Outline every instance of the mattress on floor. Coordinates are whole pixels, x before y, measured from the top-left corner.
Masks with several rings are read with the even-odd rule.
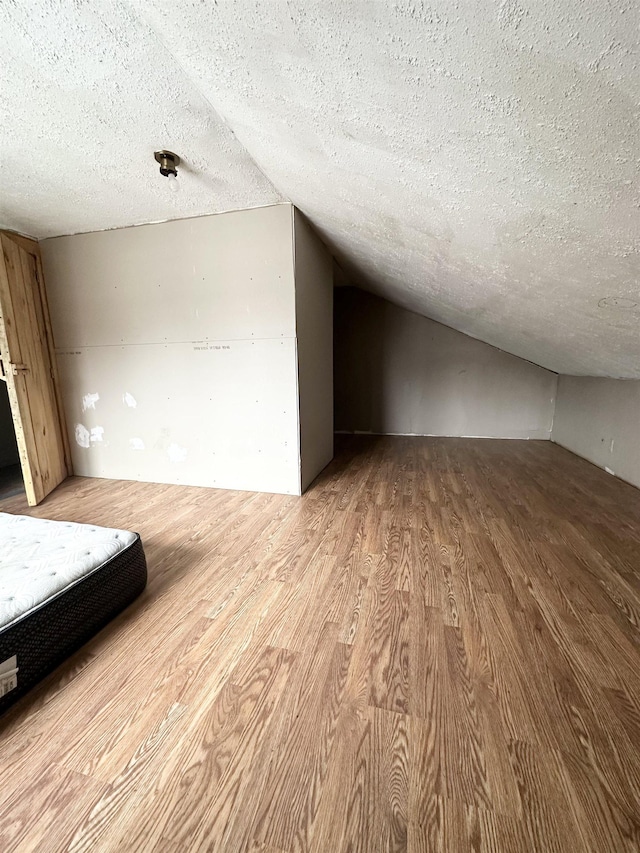
[[[142,592],[147,580],[146,562],[140,538],[137,533],[84,524],[46,520],[0,513],[0,714],[103,627]]]

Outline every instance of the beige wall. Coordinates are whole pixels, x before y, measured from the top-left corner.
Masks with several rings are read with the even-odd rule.
[[[640,381],[568,376],[560,376],[552,437],[555,442],[634,485],[640,487]]]
[[[219,215],[45,240],[41,245],[66,410],[71,436],[74,471],[80,475],[155,481],[296,494],[300,489],[300,477],[292,205],[286,204]]]
[[[406,434],[548,439],[551,431],[557,378],[555,374],[355,288],[337,288],[335,295],[335,381],[336,429],[343,431],[359,431],[386,434]]]
[[[333,259],[300,213],[295,210],[295,242],[296,314],[298,357],[301,468],[302,492],[333,457]]]

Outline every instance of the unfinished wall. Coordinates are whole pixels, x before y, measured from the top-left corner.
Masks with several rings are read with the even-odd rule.
[[[333,259],[299,212],[295,211],[295,242],[296,315],[298,354],[301,472],[302,492],[333,457],[334,416],[333,411]]]
[[[19,456],[7,390],[6,383],[0,380],[0,467],[16,464],[19,462]]]
[[[335,350],[336,426],[337,430],[375,433],[546,439],[550,438],[557,378],[555,374],[355,288],[338,288],[335,293]]]
[[[640,382],[588,377],[560,376],[552,435],[553,441],[634,485],[640,487]]]
[[[286,204],[207,217],[51,239],[41,244],[64,399],[71,436],[74,471],[79,475],[154,481],[298,494],[300,483],[296,350],[296,319],[292,235],[293,206]]]

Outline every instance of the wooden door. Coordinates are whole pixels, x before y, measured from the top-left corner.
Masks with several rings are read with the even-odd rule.
[[[28,503],[32,506],[37,504],[71,473],[69,447],[59,392],[55,357],[38,243],[16,235],[0,231],[1,256],[0,261],[0,354],[3,378],[7,383]]]

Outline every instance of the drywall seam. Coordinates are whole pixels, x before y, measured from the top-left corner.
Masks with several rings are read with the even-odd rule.
[[[301,422],[300,403],[301,398],[300,393],[300,372],[298,339],[296,335],[295,342],[295,351],[296,369],[295,373],[296,383],[296,428],[297,450],[298,474],[298,495],[302,495],[303,491],[302,474],[302,439],[301,432],[302,426]]]
[[[301,431],[302,427],[300,405],[301,398],[300,389],[300,369],[298,336],[299,332],[298,325],[298,320],[297,303],[298,297],[297,290],[298,284],[296,272],[296,251],[295,228],[295,213],[294,206],[291,204],[290,233],[291,245],[292,271],[294,286],[296,290],[295,330],[296,334],[295,350],[296,364],[296,393],[297,443],[298,475],[299,485],[298,494],[302,495],[303,491],[302,478],[302,440]]]
[[[302,463],[301,456],[302,450],[301,427],[300,400],[300,376],[299,353],[298,334],[297,309],[294,317],[295,329],[295,356],[296,368],[295,372],[296,384],[296,429],[297,449],[298,471],[298,495],[302,495]],[[296,269],[295,220],[294,206],[290,205],[291,216],[290,217],[291,258],[292,264],[292,276],[294,283],[294,288],[297,288]]]
[[[259,204],[240,207],[234,207],[208,213],[200,213],[189,216],[179,216],[147,221],[134,222],[130,224],[96,229],[92,229],[85,231],[76,231],[43,238],[27,237],[38,242],[59,237],[63,237],[80,236],[88,234],[110,232],[133,228],[139,228],[148,225],[156,225],[171,222],[196,220],[213,216],[225,215],[244,212],[248,210],[257,210],[291,204],[289,200],[284,200],[266,204]]]
[[[224,209],[209,213],[202,213],[191,216],[179,216],[154,220],[146,220],[139,222],[134,222],[128,225],[121,225],[96,229],[91,229],[87,231],[77,231],[55,235],[55,237],[70,236],[78,236],[91,233],[99,233],[141,227],[147,225],[162,224],[167,222],[191,220],[206,217],[222,215],[278,206],[292,203],[288,199],[268,204],[260,204]],[[39,238],[15,229],[3,228],[3,230],[11,234],[15,234],[38,243],[45,239],[55,239],[51,237]]]
[[[293,207],[293,225],[297,346],[297,364],[299,388],[300,451],[301,490],[304,491],[333,458],[333,291],[333,261],[325,246],[299,211]]]
[[[271,337],[266,337],[257,336],[249,338],[241,337],[235,338],[231,337],[225,338],[207,338],[199,339],[171,340],[171,344],[225,343],[230,342],[234,342],[238,343],[250,341],[260,341],[271,340]],[[83,349],[100,348],[110,347],[121,348],[133,345],[138,346],[154,346],[158,342],[150,341],[135,341],[134,344],[124,342],[118,343],[82,344]],[[286,340],[295,339],[296,335],[285,334],[281,334],[280,339]],[[64,351],[68,347],[63,346],[56,347],[56,351]],[[100,232],[89,232],[92,233],[102,233]],[[47,238],[50,239],[58,239],[56,238]]]

